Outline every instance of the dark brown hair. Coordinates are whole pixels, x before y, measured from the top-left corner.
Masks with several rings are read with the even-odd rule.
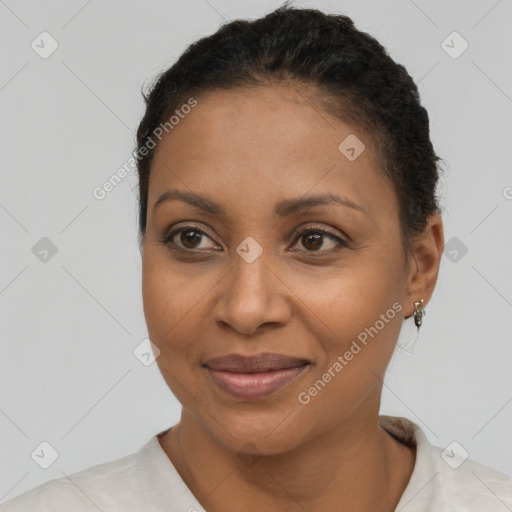
[[[436,193],[439,157],[435,154],[429,135],[429,121],[427,111],[421,106],[417,86],[403,66],[394,62],[380,43],[371,36],[356,29],[352,20],[344,15],[327,14],[318,10],[291,8],[286,4],[261,18],[252,21],[236,20],[223,25],[218,31],[191,44],[174,65],[159,75],[148,93],[143,93],[146,104],[146,111],[137,131],[137,164],[139,180],[139,243],[143,243],[146,231],[149,176],[154,147],[147,151],[148,143],[157,128],[168,121],[179,106],[187,103],[191,96],[197,97],[201,92],[278,83],[315,85],[325,112],[346,121],[351,121],[368,133],[381,159],[380,167],[393,185],[399,201],[401,229],[404,246],[408,250],[413,237],[425,229],[429,215],[439,209]]]

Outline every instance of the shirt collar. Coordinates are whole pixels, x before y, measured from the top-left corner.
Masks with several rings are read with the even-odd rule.
[[[379,422],[381,427],[407,446],[416,446],[416,456],[414,468],[406,488],[402,495],[396,508],[396,512],[422,512],[433,510],[434,502],[440,494],[439,472],[436,468],[433,458],[432,446],[419,426],[411,421],[403,417],[379,416]]]
[[[169,505],[173,506],[172,510],[176,510],[200,512],[205,512],[204,508],[198,502],[179,474],[160,444],[158,438],[171,429],[167,429],[153,436],[139,451],[136,458],[137,473],[141,490],[143,501],[145,505],[145,512],[160,512],[169,509]]]
[[[167,429],[153,436],[139,451],[136,458],[137,472],[146,512],[154,512],[166,510],[170,504],[177,510],[200,512],[205,511],[185,483],[159,443],[159,437],[171,429]],[[380,416],[378,421],[382,427],[401,442],[407,445],[416,447],[416,458],[414,468],[408,484],[396,508],[396,512],[422,512],[430,510],[432,505],[440,491],[438,478],[439,472],[435,470],[432,452],[432,446],[419,426],[404,417]]]

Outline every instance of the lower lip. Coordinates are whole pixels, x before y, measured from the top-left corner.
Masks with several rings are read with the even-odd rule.
[[[212,369],[207,367],[207,369],[214,382],[223,390],[238,398],[258,398],[270,395],[288,384],[298,377],[306,368],[308,365],[303,366],[258,373],[238,373]]]

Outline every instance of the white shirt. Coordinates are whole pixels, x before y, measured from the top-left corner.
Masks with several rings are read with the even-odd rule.
[[[163,431],[153,437],[137,452],[117,460],[94,466],[66,477],[49,481],[1,505],[0,512],[18,512],[22,511],[45,512],[65,511],[76,512],[206,512],[186,485],[159,443],[158,436],[167,431]],[[441,449],[430,444],[420,427],[405,418],[381,416],[380,423],[382,427],[406,444],[416,444],[416,462],[409,482],[396,508],[396,512],[506,512],[512,510],[512,478],[470,460],[465,460],[450,450],[443,453]]]

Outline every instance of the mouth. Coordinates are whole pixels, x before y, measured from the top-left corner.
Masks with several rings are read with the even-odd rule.
[[[253,356],[245,356],[238,354],[231,354],[207,360],[204,365],[215,385],[229,394],[238,398],[258,398],[270,395],[292,382],[310,366],[311,362],[305,359],[273,353],[264,353]]]

